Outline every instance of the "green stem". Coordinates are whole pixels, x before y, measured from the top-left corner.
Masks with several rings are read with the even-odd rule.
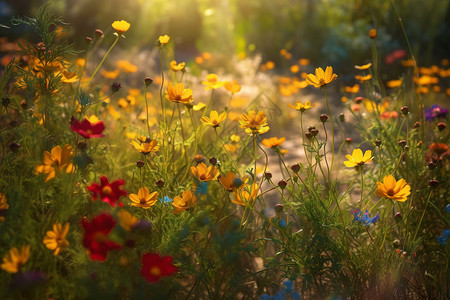
[[[98,71],[99,69],[102,65],[106,58],[109,54],[118,41],[119,39],[119,35],[118,35],[113,43],[102,59],[101,61],[88,81],[88,84],[91,81]]]
[[[334,154],[335,152],[334,147],[335,143],[334,138],[334,123],[331,111],[329,105],[329,104],[325,87],[323,87],[324,95],[325,95],[326,103],[327,107],[331,122],[332,136],[332,158],[328,176],[329,176],[329,181],[331,184],[331,175],[334,162]]]
[[[144,94],[145,99],[146,109],[146,120],[148,132],[148,137],[150,137],[150,132],[149,117],[149,113],[148,104],[147,93],[148,85],[146,85],[145,92],[145,96]]]

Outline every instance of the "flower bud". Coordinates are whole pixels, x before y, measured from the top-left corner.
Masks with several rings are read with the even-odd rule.
[[[445,123],[441,122],[440,121],[437,125],[437,126],[439,130],[440,131],[444,131],[442,130],[446,129],[447,125]]]
[[[277,204],[274,208],[276,212],[280,213],[283,212],[284,207],[285,206],[281,204]]]
[[[96,38],[101,38],[104,34],[102,30],[98,29],[97,30],[96,28],[95,33]]]
[[[402,108],[401,106],[401,110],[404,116],[405,115],[406,116],[409,112],[409,108],[407,106],[403,106]]]
[[[164,181],[160,179],[159,181],[158,179],[155,183],[155,185],[159,188],[163,188],[165,184],[165,183]]]
[[[399,146],[403,148],[406,146],[406,141],[404,140],[400,140],[398,143]]]
[[[264,177],[266,180],[270,180],[272,177],[272,173],[268,172],[266,172],[264,173]]]
[[[401,220],[402,218],[402,214],[400,212],[396,212],[398,213],[395,213],[395,218]]]
[[[145,162],[141,160],[138,160],[136,163],[136,165],[138,168],[142,168],[145,164]]]
[[[93,39],[90,37],[85,37],[85,41],[88,45],[92,43]]]
[[[321,114],[320,117],[320,121],[324,123],[325,121],[326,123],[328,119],[328,115],[324,114]]]
[[[9,146],[11,151],[15,153],[19,150],[20,146],[20,144],[18,143],[11,143]]]
[[[77,143],[77,148],[82,151],[86,149],[87,145],[87,143],[83,141],[81,141]]]
[[[429,186],[432,187],[437,187],[439,185],[439,181],[435,180],[430,180],[429,182]]]
[[[299,164],[297,163],[294,164],[290,166],[292,167],[290,167],[293,172],[297,173],[300,169],[301,168]]]
[[[354,99],[355,103],[360,104],[363,100],[365,98],[361,97],[357,97]]]
[[[26,100],[22,100],[20,103],[20,105],[22,108],[23,109],[27,109],[28,107],[27,101]]]
[[[375,39],[377,35],[376,29],[371,29],[369,32],[369,36],[371,39]]]
[[[120,90],[121,86],[121,84],[116,82],[113,82],[111,86],[111,89],[113,93],[118,92]]]
[[[393,242],[393,246],[396,248],[398,248],[399,247],[401,243],[399,239],[395,239]]]
[[[314,126],[310,126],[306,129],[310,132],[314,129],[316,128]]]
[[[346,138],[346,140],[345,140],[347,144],[349,144],[353,141],[352,140],[351,138]]]
[[[417,121],[416,123],[415,121],[415,125],[414,123],[413,128],[419,128],[421,124],[419,124],[421,123]]]
[[[11,102],[10,98],[6,97],[3,97],[2,99],[2,103],[5,107],[9,107],[8,106]]]
[[[312,139],[313,136],[311,132],[306,132],[305,135],[308,139]]]
[[[204,161],[204,159],[203,155],[199,154],[196,154],[194,157],[194,161],[198,163],[200,163]]]
[[[283,179],[278,182],[278,186],[282,189],[283,189],[287,186],[287,182]]]
[[[211,164],[211,165],[215,166],[216,165],[218,161],[217,162],[217,158],[213,157],[209,159],[209,161]]]
[[[340,113],[339,118],[339,119],[341,122],[345,122],[345,117],[344,113]]]
[[[239,188],[243,183],[242,179],[239,177],[235,177],[232,184],[237,188]]]
[[[431,161],[431,162],[428,163],[427,167],[431,170],[435,169],[437,167],[436,163],[435,163]]]
[[[314,128],[315,129],[313,129],[310,131],[313,136],[316,136],[319,132],[319,130]]]
[[[378,147],[382,146],[381,145],[381,140],[377,139],[376,141],[375,139],[375,145]]]
[[[153,83],[153,79],[149,77],[146,77],[144,80],[145,83],[147,87],[151,85]]]

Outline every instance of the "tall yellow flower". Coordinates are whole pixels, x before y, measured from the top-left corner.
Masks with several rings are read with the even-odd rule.
[[[138,192],[138,194],[130,194],[129,197],[132,202],[131,205],[136,207],[140,207],[144,209],[148,209],[156,203],[158,195],[158,192],[154,192],[150,193],[148,189],[145,187],[141,187]]]
[[[158,42],[163,45],[167,44],[170,40],[170,36],[166,35],[162,36],[161,35],[158,39]]]
[[[410,193],[411,188],[404,179],[400,179],[398,182],[391,174],[383,178],[383,183],[377,182],[378,187],[375,193],[378,196],[384,198],[389,198],[395,201],[404,202],[407,200],[407,197]]]
[[[333,73],[333,70],[331,66],[327,66],[325,71],[320,67],[315,69],[315,75],[313,74],[308,74],[306,78],[306,80],[310,85],[314,85],[314,87],[319,88],[325,86],[333,81],[337,78],[337,75]]]
[[[112,27],[116,30],[117,34],[121,35],[122,34],[129,30],[131,24],[126,21],[122,20],[120,21],[115,21],[112,23]]]
[[[234,81],[226,81],[224,84],[225,89],[231,92],[232,96],[233,95],[241,90],[241,86],[238,84],[236,80],[232,80]]]
[[[289,104],[289,106],[293,109],[300,110],[298,111],[304,112],[304,111],[314,107],[317,105],[315,104],[311,105],[310,101],[306,101],[305,104],[303,104],[299,101],[296,101],[296,104],[294,105]]]
[[[191,171],[192,175],[196,176],[200,181],[208,181],[213,180],[217,178],[219,174],[218,170],[215,166],[211,166],[207,167],[205,163],[201,163],[196,166],[191,166]]]
[[[182,83],[178,83],[174,86],[169,86],[167,90],[166,91],[166,99],[173,102],[178,103],[188,104],[194,101],[193,97],[193,93],[191,89],[185,89],[183,84]]]
[[[134,141],[132,141],[130,142],[136,150],[146,155],[152,152],[155,152],[159,150],[159,146],[157,146],[157,140],[149,140],[151,141],[146,141],[140,144]]]
[[[251,184],[244,185],[240,188],[236,189],[234,192],[234,199],[232,199],[232,202],[244,206],[252,206],[257,196],[258,191],[258,187],[256,183],[252,183],[254,184],[249,185]]]
[[[35,173],[40,173],[49,174],[45,180],[46,182],[53,178],[62,171],[64,170],[68,173],[72,173],[75,168],[73,164],[69,162],[73,157],[72,145],[65,144],[62,149],[59,145],[54,147],[51,152],[45,151],[43,157],[43,164],[35,167]]]
[[[68,223],[64,224],[64,226],[60,223],[55,223],[57,224],[53,224],[53,230],[51,231],[47,231],[46,235],[43,240],[43,242],[48,249],[53,250],[54,250],[54,255],[58,255],[63,249],[69,246],[69,243],[65,238],[69,230],[70,224]]]
[[[257,114],[254,110],[250,110],[247,114],[243,113],[241,116],[240,125],[241,128],[246,129],[246,132],[248,132],[247,129],[251,132],[256,132],[260,133],[261,129],[263,129],[267,128],[266,132],[268,129],[267,122],[267,118],[264,112],[260,111]]]
[[[30,247],[29,245],[27,246],[23,246],[20,251],[16,248],[15,247],[11,249],[10,250],[8,254],[3,257],[3,262],[0,267],[4,270],[9,273],[17,273],[21,268],[27,261],[29,259],[30,253]]]
[[[187,210],[195,206],[197,201],[196,197],[190,190],[186,190],[186,191],[182,193],[182,197],[178,196],[175,196],[172,203],[175,209],[172,213],[179,213]]]
[[[218,78],[216,74],[208,74],[206,79],[208,80],[202,82],[203,85],[205,85],[205,90],[216,89],[222,87],[224,84],[224,82],[220,81],[218,81]]]
[[[227,113],[225,112],[219,115],[217,111],[211,111],[210,113],[210,117],[204,116],[201,118],[201,122],[206,126],[209,126],[216,127],[220,126],[220,123],[226,119]]]
[[[363,153],[361,149],[358,148],[353,150],[352,155],[346,155],[347,160],[349,161],[344,161],[344,164],[348,167],[358,167],[363,165],[368,162],[372,162],[372,154],[371,150],[367,150],[363,156]]]
[[[178,63],[174,60],[173,59],[170,63],[170,66],[172,70],[176,72],[179,71],[183,70],[185,67],[185,62]]]
[[[130,231],[139,221],[137,218],[127,211],[125,210],[120,210],[117,214],[119,221],[120,226],[127,231]]]

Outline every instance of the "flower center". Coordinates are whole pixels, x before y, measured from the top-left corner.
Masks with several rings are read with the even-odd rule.
[[[93,133],[94,132],[90,129],[89,129],[85,132],[89,135],[92,135]]]
[[[387,195],[390,196],[394,196],[395,194],[394,190],[393,189],[389,189],[387,192]]]
[[[155,266],[153,266],[152,268],[151,266],[150,273],[150,274],[156,277],[159,277],[161,275],[161,271],[159,267]]]
[[[176,95],[174,99],[178,101],[182,100],[181,99],[181,95]]]
[[[325,80],[322,78],[319,79],[319,84],[321,85],[325,85]]]
[[[105,241],[106,239],[106,235],[100,232],[96,232],[98,233],[95,233],[93,238],[95,241],[100,243]]]
[[[109,186],[104,186],[102,189],[102,193],[105,195],[110,195],[112,192],[112,188]]]
[[[145,203],[146,205],[146,199],[145,198],[141,198],[140,200],[140,204],[144,205]]]
[[[205,174],[201,174],[199,177],[200,180],[205,180],[206,179],[206,175]]]

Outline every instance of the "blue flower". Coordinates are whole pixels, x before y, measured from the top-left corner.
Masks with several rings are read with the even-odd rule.
[[[160,202],[163,203],[169,203],[173,201],[173,199],[167,196],[163,196],[165,197],[159,199]]]
[[[285,220],[281,219],[280,222],[280,226],[285,227],[287,226],[287,224]]]
[[[201,182],[199,186],[197,186],[196,191],[197,194],[207,194],[208,182],[204,181],[206,182]]]
[[[286,286],[285,287],[284,289],[280,289],[277,293],[272,296],[268,295],[269,294],[264,294],[260,296],[260,300],[284,300],[286,299],[301,300],[300,294],[296,291],[293,290],[293,282],[289,280],[287,280],[282,283]]]
[[[370,218],[368,211],[367,209],[364,215],[361,210],[358,208],[352,212],[354,219],[353,221],[357,221],[362,222],[363,225],[368,227],[372,224],[373,224],[380,219],[378,212],[373,218]]]
[[[446,238],[450,237],[450,230],[444,229],[442,236],[446,237]]]
[[[432,105],[431,108],[425,110],[425,118],[430,121],[434,120],[436,118],[445,118],[448,111],[447,109],[443,108],[438,105]]]
[[[442,236],[438,236],[437,238],[437,242],[443,246],[445,246],[447,242],[447,239],[449,238]]]
[[[445,211],[448,213],[450,213],[450,204],[447,204],[445,208]]]

